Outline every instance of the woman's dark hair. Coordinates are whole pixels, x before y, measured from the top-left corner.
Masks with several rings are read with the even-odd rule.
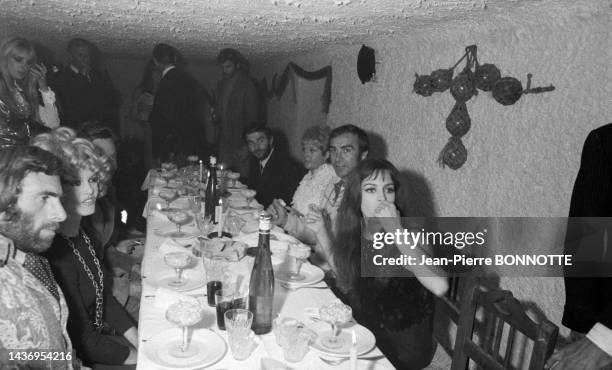
[[[33,146],[16,146],[14,147],[0,149],[0,212],[5,212],[5,219],[1,221],[10,221],[19,211],[16,207],[18,198],[22,190],[21,188],[23,179],[30,173],[40,172],[50,176],[64,176],[62,163],[56,156],[49,152],[40,148]]]
[[[385,159],[365,159],[359,163],[358,167],[348,176],[344,195],[336,217],[336,233],[335,242],[331,251],[336,269],[338,287],[343,290],[348,291],[360,275],[362,234],[363,216],[361,210],[361,185],[363,180],[371,177],[375,179],[379,176],[390,176],[396,191],[395,204],[401,214],[404,214],[403,209],[406,203],[404,193],[401,188],[399,180],[399,172],[395,166]]]

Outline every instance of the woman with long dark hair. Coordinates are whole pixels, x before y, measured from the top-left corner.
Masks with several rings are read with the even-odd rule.
[[[430,364],[434,351],[432,331],[434,306],[432,293],[442,296],[448,287],[447,279],[431,271],[423,271],[411,266],[385,266],[384,274],[375,274],[394,277],[362,277],[361,267],[377,252],[391,255],[398,250],[389,245],[379,250],[372,248],[373,232],[385,232],[392,233],[402,228],[400,216],[406,206],[404,192],[399,182],[399,171],[387,160],[365,159],[349,177],[344,197],[337,216],[335,237],[330,237],[330,227],[319,222],[310,224],[315,230],[320,244],[332,243],[326,249],[330,251],[328,258],[335,280],[335,287],[352,308],[355,318],[374,333],[379,347],[398,369],[421,369]],[[420,255],[427,253],[420,247],[412,249],[396,246],[403,253],[414,255],[420,261]]]

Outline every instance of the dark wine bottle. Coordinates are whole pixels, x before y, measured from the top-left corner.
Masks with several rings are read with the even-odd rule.
[[[212,156],[210,158],[208,182],[206,187],[205,196],[205,217],[210,217],[210,220],[216,224],[215,211],[218,204],[219,195],[218,193],[217,184],[216,157]]]
[[[271,215],[265,211],[261,211],[259,219],[259,234],[258,249],[251,275],[249,290],[249,309],[253,314],[252,330],[257,334],[264,334],[270,332],[272,328],[272,317],[274,290],[274,274],[271,260],[270,243],[270,227]]]

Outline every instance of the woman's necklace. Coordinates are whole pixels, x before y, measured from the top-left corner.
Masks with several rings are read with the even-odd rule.
[[[23,91],[19,85],[15,82],[15,89],[13,90],[14,98],[16,103],[16,107],[19,114],[26,118],[30,116],[32,112],[30,105],[25,98],[23,94]]]
[[[96,309],[94,326],[98,329],[102,328],[103,324],[103,296],[104,284],[103,280],[104,278],[102,269],[99,260],[96,255],[90,240],[83,230],[79,230],[79,234],[81,235],[88,246],[88,249],[96,266],[99,281],[96,281],[91,270],[79,252],[71,239],[62,234],[64,238],[81,264],[84,270],[88,276],[94,287],[96,296]]]

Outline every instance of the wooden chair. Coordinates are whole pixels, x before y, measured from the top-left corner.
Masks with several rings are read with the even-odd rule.
[[[487,290],[482,284],[480,279],[475,279],[471,285],[464,290],[451,370],[464,370],[468,368],[470,358],[479,368],[496,370],[509,369],[514,369],[516,365],[511,363],[514,355],[516,359],[515,347],[517,331],[533,342],[531,357],[529,364],[529,370],[542,370],[546,360],[552,354],[558,334],[558,327],[549,321],[545,319],[537,323],[527,316],[519,301],[508,290]],[[484,320],[477,322],[477,312]],[[500,347],[505,354],[500,354]]]
[[[460,303],[461,296],[460,289],[460,277],[454,276],[448,279],[449,284],[449,288],[447,292],[444,296],[438,298],[438,302],[437,302],[439,309],[455,323],[459,323]]]

